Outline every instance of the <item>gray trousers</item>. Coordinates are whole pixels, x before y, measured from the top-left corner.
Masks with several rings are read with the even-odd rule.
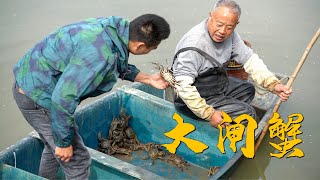
[[[256,120],[257,117],[255,109],[249,104],[253,99],[255,94],[255,90],[254,85],[246,81],[242,80],[232,77],[228,77],[228,83],[226,91],[222,95],[216,96],[204,97],[208,105],[210,105],[217,110],[226,112],[229,116],[233,119],[243,114],[248,114]],[[181,112],[193,119],[200,120],[197,116],[195,116],[189,108],[185,105],[186,106],[176,106],[176,109]],[[246,124],[246,120],[241,123]]]
[[[250,103],[253,99],[255,94],[255,90],[254,85],[247,81],[232,77],[228,77],[229,82],[227,88],[227,89],[223,96],[217,98],[213,97],[212,98],[210,97],[206,99],[208,104],[209,104],[216,109],[220,111],[225,111],[230,117],[235,118],[243,114],[247,114],[254,118],[255,119],[257,118],[255,109],[250,105]]]
[[[70,161],[66,163],[61,160],[55,156],[55,146],[51,128],[50,111],[40,106],[33,101],[28,97],[18,91],[19,88],[16,82],[13,86],[13,96],[20,110],[27,121],[39,134],[41,139],[44,144],[44,150],[43,150],[40,164],[39,173],[40,176],[50,179],[56,179],[59,166],[61,166],[65,174],[67,179],[89,179],[91,159],[88,151],[85,146],[81,137],[78,132],[76,127],[75,131],[74,140],[72,141],[73,151],[73,155]]]

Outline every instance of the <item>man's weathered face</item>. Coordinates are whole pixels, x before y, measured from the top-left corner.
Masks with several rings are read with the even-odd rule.
[[[207,24],[209,33],[212,39],[216,42],[222,42],[231,36],[235,28],[238,23],[238,14],[234,13],[229,8],[225,7],[219,7],[219,8],[210,13],[209,18]]]

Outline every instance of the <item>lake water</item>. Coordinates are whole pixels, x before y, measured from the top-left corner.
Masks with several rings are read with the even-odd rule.
[[[67,1],[58,0],[54,1],[45,0],[41,1],[31,0],[27,1],[9,0],[2,0],[0,8],[0,52],[1,56],[0,63],[0,150],[4,149],[28,134],[32,129],[23,118],[12,97],[11,86],[13,79],[12,68],[16,61],[26,53],[32,46],[46,35],[61,26],[91,17],[98,17],[116,15],[124,17],[131,20],[137,16],[146,13],[153,13],[158,14],[166,18],[171,26],[172,32],[168,40],[164,41],[156,50],[147,55],[141,56],[131,55],[128,61],[147,73],[154,73],[153,65],[149,62],[160,62],[165,65],[165,59],[171,64],[175,47],[180,38],[192,27],[207,17],[215,1],[194,1],[190,0],[178,1],[165,0],[157,1],[144,0],[134,1],[123,0],[111,1],[95,0],[87,1],[83,0]],[[245,39],[251,42],[254,51],[258,53],[270,70],[284,74],[291,75],[308,44],[320,25],[320,0],[261,0],[257,1],[249,0],[237,0],[242,8],[241,20],[236,30]],[[288,102],[283,103],[279,111],[283,120],[287,120],[287,116],[296,113],[301,113],[304,117],[301,129],[303,134],[297,136],[304,142],[296,146],[306,154],[304,158],[284,158],[278,159],[270,156],[269,152],[274,152],[273,148],[267,141],[275,141],[267,136],[253,159],[244,159],[234,174],[230,179],[319,179],[319,170],[320,158],[318,150],[320,149],[320,137],[319,103],[320,99],[318,91],[319,85],[317,80],[320,75],[320,39],[314,46],[293,85],[294,93]],[[124,84],[129,82],[118,82],[114,89]],[[96,99],[88,99],[80,105],[86,104]]]

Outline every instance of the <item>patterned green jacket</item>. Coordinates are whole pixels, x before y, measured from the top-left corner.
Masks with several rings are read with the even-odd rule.
[[[134,81],[135,78],[139,71],[135,66],[128,64],[128,60],[129,22],[119,17],[112,16],[108,18],[93,18],[77,23],[65,26],[50,34],[37,44],[23,57],[18,62],[14,68],[14,74],[17,82],[24,92],[29,97],[38,104],[51,111],[51,123],[55,144],[59,147],[68,147],[73,139],[75,123],[73,115],[79,102],[88,97],[96,96],[111,90],[119,77],[126,80]]]

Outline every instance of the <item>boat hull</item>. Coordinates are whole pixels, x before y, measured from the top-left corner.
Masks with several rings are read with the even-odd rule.
[[[135,83],[130,86],[123,86],[116,91],[105,96],[100,99],[77,110],[75,114],[75,119],[79,128],[79,132],[82,137],[85,144],[87,146],[92,159],[90,179],[101,179],[105,178],[118,179],[198,179],[216,179],[224,177],[234,169],[236,163],[243,155],[239,149],[245,145],[246,136],[237,143],[237,150],[235,153],[229,148],[230,142],[225,140],[225,151],[224,155],[216,146],[218,143],[219,130],[211,127],[207,121],[195,120],[186,115],[182,112],[179,112],[167,98],[166,93],[162,90],[158,90],[139,83]],[[155,160],[153,164],[150,158],[145,160],[142,158],[147,156],[146,152],[134,152],[131,157],[121,156],[111,156],[97,151],[98,145],[98,133],[102,132],[102,136],[106,137],[111,123],[113,119],[119,117],[122,109],[127,114],[133,117],[129,122],[129,126],[132,127],[141,143],[153,142],[159,144],[171,144],[174,140],[167,137],[164,133],[169,132],[177,126],[177,122],[172,118],[175,113],[182,117],[184,123],[191,123],[196,129],[184,137],[200,141],[209,147],[201,153],[195,153],[182,141],[178,147],[176,154],[182,156],[191,166],[184,170],[160,160]],[[33,133],[0,153],[0,163],[2,164],[1,177],[8,177],[25,173],[34,179],[42,177],[36,176],[38,172],[43,145],[41,141],[37,138],[37,135]],[[256,97],[252,104],[263,115],[260,120],[258,129],[255,132],[256,139],[272,114],[272,109],[278,99],[274,95],[264,91],[260,88]],[[219,166],[220,170],[212,176],[208,177],[208,169],[212,166]],[[59,175],[60,179],[64,177],[63,173],[60,169]]]

